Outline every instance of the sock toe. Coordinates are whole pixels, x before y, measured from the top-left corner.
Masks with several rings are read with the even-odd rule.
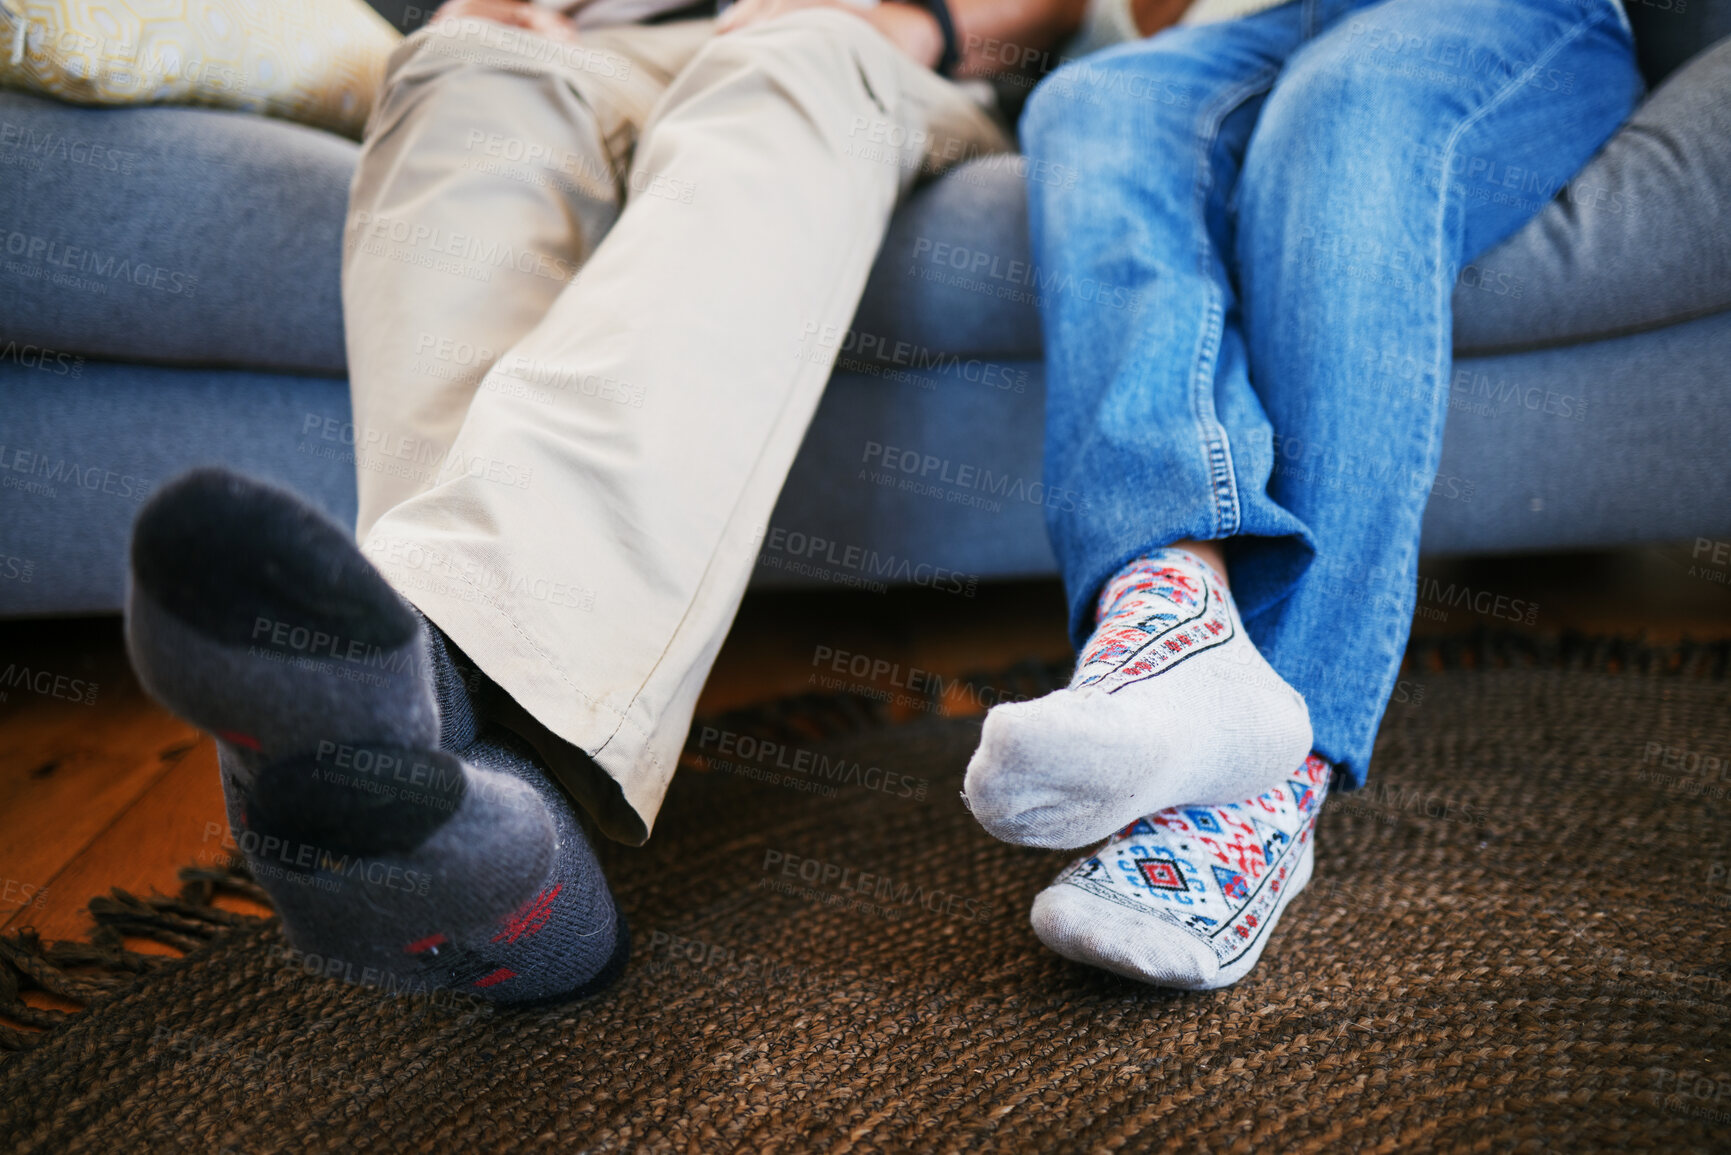
[[[1137,820],[1094,851],[1073,861],[1036,899],[1030,916],[1034,930],[1044,944],[1065,957],[1159,986],[1190,990],[1216,989],[1236,982],[1254,969],[1289,902],[1306,887],[1314,867],[1314,828],[1332,779],[1332,766],[1313,754],[1281,786],[1241,803],[1177,807]]]
[[[1032,702],[1000,705],[989,713],[963,789],[973,813],[987,830],[1005,841],[1043,847],[1081,847],[1107,838],[1142,816],[1178,805],[1247,798],[1274,787],[1310,752],[1313,736],[1305,703],[1252,645],[1221,576],[1186,551],[1165,548],[1127,565],[1101,592],[1098,626],[1081,653],[1070,686]]]
[[[1151,915],[1129,922],[1110,902],[1070,886],[1054,884],[1036,896],[1029,918],[1038,939],[1051,950],[1073,961],[1095,966],[1137,981],[1186,990],[1210,989],[1218,984],[1220,969],[1216,959],[1193,937]]]
[[[1126,727],[1124,703],[1107,695],[1060,690],[1038,700],[995,707],[986,717],[979,745],[969,765],[963,788],[975,818],[994,836],[1014,844],[1069,850],[1100,841],[1138,816],[1171,804],[1159,792],[1165,782],[1159,773],[1107,775],[1100,768],[1158,767],[1175,759],[1158,727]]]

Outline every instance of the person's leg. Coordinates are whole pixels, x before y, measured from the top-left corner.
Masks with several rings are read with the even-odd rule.
[[[398,594],[460,619],[468,597],[489,603],[467,622],[513,697],[557,678],[549,669],[510,667],[484,635],[511,608],[547,601],[594,621],[567,591],[583,577],[571,544],[631,552],[657,598],[677,593],[700,541],[657,536],[688,509],[701,533],[724,529],[701,451],[678,463],[654,455],[715,378],[735,387],[707,412],[725,456],[753,463],[774,430],[724,420],[723,403],[779,414],[802,326],[846,321],[890,206],[916,168],[926,128],[957,128],[955,157],[1002,139],[950,86],[914,69],[862,22],[841,15],[777,22],[728,39],[685,102],[661,101],[664,146],[643,145],[626,172],[637,124],[583,78],[629,79],[641,64],[483,27],[454,48],[434,29],[399,56],[358,177],[346,295],[357,352],[357,457],[368,515],[405,493],[438,497],[398,529],[398,589],[393,591],[344,534],[289,495],[227,474],[200,475],[166,491],[136,532],[129,638],[145,684],[181,713],[219,734],[234,829],[296,943],[377,982],[458,987],[510,1003],[580,993],[617,971],[627,939],[577,817],[525,745],[474,716],[464,654]],[[801,288],[831,294],[808,313],[770,293],[760,302],[780,323],[768,353],[754,342],[730,265],[744,253],[773,256],[784,230],[862,250],[857,269],[790,264]],[[707,223],[626,211],[666,245],[640,241],[574,301],[573,270],[607,225],[610,180],[629,205],[667,205]],[[486,162],[495,145],[563,153],[560,167],[587,187],[550,186]],[[717,643],[745,579],[741,565],[736,588],[717,590],[706,571],[684,618]],[[743,194],[771,202],[780,181],[819,202],[805,220],[738,211]],[[608,421],[608,410],[631,407],[633,379],[659,389],[658,426]],[[682,687],[707,671],[678,670],[677,645],[654,636],[631,641]],[[577,360],[576,341],[598,362],[635,347],[644,372],[621,377]],[[540,524],[510,508],[538,466],[556,492],[539,492]],[[739,517],[766,517],[781,477],[762,475],[762,486],[738,502]],[[555,627],[535,640],[580,669],[588,653]],[[900,144],[854,162],[848,143],[889,134]],[[506,490],[499,504],[451,493],[464,479]],[[715,343],[716,313],[745,333],[744,347]],[[435,362],[491,361],[479,384]],[[829,95],[888,95],[895,113]],[[726,236],[732,248],[707,262],[699,239]],[[533,280],[493,275],[509,270],[558,283],[551,305]],[[680,561],[663,574],[648,566],[665,547]],[[476,421],[487,435],[480,450],[461,441]],[[798,432],[763,456],[791,459]],[[343,888],[351,871],[384,890]],[[541,345],[504,332],[527,321]],[[689,717],[667,719],[675,750]],[[867,208],[863,239],[844,213]],[[740,155],[719,157],[710,140],[727,140]],[[372,488],[373,473],[410,484]],[[642,834],[652,809],[625,829]],[[686,503],[666,517],[657,500]],[[412,538],[426,524],[436,543]]]
[[[1077,178],[1029,187],[1034,253],[1044,281],[1057,287],[1042,300],[1047,366],[1046,481],[1080,496],[1070,507],[1048,509],[1048,523],[1070,601],[1071,629],[1081,653],[1072,687],[1036,701],[999,706],[989,714],[964,787],[972,812],[990,832],[1011,842],[1056,847],[1085,846],[1141,816],[1177,802],[1245,798],[1284,778],[1311,749],[1303,702],[1269,668],[1248,640],[1222,573],[1177,550],[1132,567],[1155,547],[1246,532],[1291,540],[1294,571],[1306,556],[1302,525],[1259,492],[1272,464],[1266,423],[1249,385],[1231,271],[1231,202],[1254,119],[1283,62],[1311,28],[1310,4],[1293,4],[1236,22],[1175,30],[1062,68],[1033,94],[1021,125],[1029,155]]]
[[[162,703],[216,737],[231,836],[259,884],[270,894],[290,943],[344,978],[403,991],[451,989],[492,1001],[519,1003],[574,997],[607,984],[625,964],[630,939],[576,815],[526,749],[509,735],[479,726],[453,655],[360,555],[350,533],[292,494],[222,470],[200,470],[169,483],[142,510],[133,534],[126,623],[128,650],[143,686]]]
[[[1267,408],[1280,456],[1268,494],[1304,522],[1319,556],[1295,579],[1288,544],[1244,535],[1228,542],[1227,554],[1255,639],[1312,704],[1318,754],[1284,786],[1235,807],[1179,807],[1126,830],[1096,854],[1077,863],[1036,901],[1035,928],[1060,953],[1168,985],[1196,988],[1230,984],[1254,966],[1275,920],[1312,871],[1311,831],[1331,763],[1359,782],[1406,636],[1421,515],[1434,477],[1446,403],[1450,327],[1447,306],[1456,268],[1536,212],[1538,198],[1474,197],[1470,186],[1479,172],[1541,172],[1549,193],[1569,178],[1624,117],[1639,91],[1626,32],[1609,0],[1459,0],[1447,5],[1388,0],[1343,19],[1295,54],[1267,102],[1248,146],[1240,185],[1236,250],[1251,378]],[[1373,597],[1343,599],[1342,577]],[[1295,455],[1314,454],[1303,468],[1287,467]]]
[[[1347,787],[1363,785],[1378,725],[1394,685],[1414,608],[1421,519],[1430,498],[1471,500],[1471,479],[1436,478],[1450,385],[1451,295],[1458,269],[1524,224],[1616,130],[1642,92],[1627,28],[1613,0],[1388,0],[1347,17],[1293,57],[1251,138],[1240,188],[1238,251],[1251,377],[1275,431],[1276,462],[1267,493],[1306,525],[1318,552],[1313,566],[1294,582],[1278,552],[1253,539],[1229,543],[1228,554],[1252,636],[1270,661],[1306,697],[1320,753],[1341,768]]]
[[[607,832],[634,842],[646,836],[675,765],[701,687],[742,594],[769,514],[830,370],[828,361],[794,355],[806,333],[846,330],[895,202],[917,172],[923,148],[953,161],[1006,142],[960,90],[912,62],[861,19],[814,8],[708,40],[663,95],[636,148],[631,174],[652,174],[654,186],[631,197],[604,243],[482,379],[457,433],[447,466],[433,484],[381,514],[366,533],[366,555],[519,706],[556,737],[585,751],[604,769],[618,804],[596,807]]]
[[[687,212],[698,212],[693,190],[631,165],[642,132],[673,79],[714,35],[710,20],[592,30],[573,46],[477,19],[436,23],[410,37],[394,55],[353,180],[344,257],[344,304],[353,415],[347,438],[353,445],[359,497],[357,536],[364,543],[379,517],[452,475],[474,470],[509,495],[534,482],[520,462],[456,450],[457,437],[476,399],[501,392],[530,400],[556,414],[560,406],[595,411],[647,403],[639,384],[505,356],[543,320],[607,236],[629,200],[659,196]],[[396,590],[424,609],[439,594],[488,601],[521,590],[566,617],[595,609],[579,565],[524,565],[506,549],[477,558],[405,544],[389,577]],[[483,677],[472,677],[481,711],[529,740],[560,785],[611,833],[641,838],[640,824],[615,787],[582,751],[559,740]]]
[[[487,374],[542,319],[611,229],[628,198],[627,173],[639,135],[669,83],[713,35],[708,21],[594,30],[573,46],[474,19],[440,22],[414,33],[394,53],[352,180],[343,261],[345,328],[353,417],[341,440],[353,441],[359,499],[356,538],[363,541],[383,513],[433,486],[448,463],[459,430]],[[493,389],[582,391],[585,382],[521,380],[507,369],[487,383]],[[588,400],[596,401],[603,384],[588,383]],[[599,398],[629,405],[633,396]]]
[[[291,495],[230,474],[205,471],[168,486],[141,516],[134,535],[127,638],[142,680],[167,705],[217,735],[232,832],[297,948],[335,963],[338,974],[398,988],[446,987],[509,1003],[573,996],[603,984],[621,967],[630,941],[576,814],[528,747],[476,715],[471,690],[481,688],[460,652],[393,591],[359,552],[353,537]],[[620,30],[610,40],[645,46],[635,57],[589,43],[576,49],[474,21],[439,25],[411,37],[393,57],[353,186],[344,291],[355,411],[354,444],[364,521],[434,481],[484,369],[538,317],[616,216],[630,143],[671,74],[707,35],[706,29]]]

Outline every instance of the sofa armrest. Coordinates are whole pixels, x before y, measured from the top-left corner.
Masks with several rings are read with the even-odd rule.
[[[1698,55],[1656,90],[1565,190],[1519,232],[1475,262],[1481,283],[1487,273],[1500,284],[1518,285],[1524,300],[1516,310],[1498,295],[1461,288],[1454,293],[1456,355],[1468,355],[1570,344],[1660,327],[1731,308],[1731,37]]]

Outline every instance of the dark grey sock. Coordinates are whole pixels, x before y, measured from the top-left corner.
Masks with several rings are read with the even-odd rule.
[[[521,741],[480,721],[470,693],[485,681],[439,631],[394,593],[342,529],[285,491],[220,470],[198,470],[166,486],[142,511],[134,532],[127,621],[129,651],[144,687],[172,710],[217,736],[231,828],[260,882],[272,896],[292,944],[343,977],[399,988],[450,987],[509,1004],[573,997],[611,982],[628,954],[628,935],[577,816]]]

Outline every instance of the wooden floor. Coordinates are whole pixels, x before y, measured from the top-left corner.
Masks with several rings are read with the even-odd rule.
[[[174,891],[179,867],[222,859],[223,820],[214,749],[210,740],[147,700],[128,671],[117,619],[0,623],[0,670],[11,670],[0,690],[0,930],[34,927],[47,939],[84,937],[89,929],[86,901],[116,885],[139,893]],[[883,595],[830,592],[750,595],[699,705],[706,714],[809,689],[821,659],[843,651],[951,676],[1001,667],[1025,658],[1066,659],[1062,596],[1055,582],[986,586],[971,598],[908,589]],[[1416,633],[1443,634],[1506,623],[1462,605],[1498,597],[1538,607],[1533,631],[1576,629],[1669,641],[1686,636],[1704,640],[1731,637],[1731,588],[1695,567],[1687,545],[1606,554],[1425,564]]]

